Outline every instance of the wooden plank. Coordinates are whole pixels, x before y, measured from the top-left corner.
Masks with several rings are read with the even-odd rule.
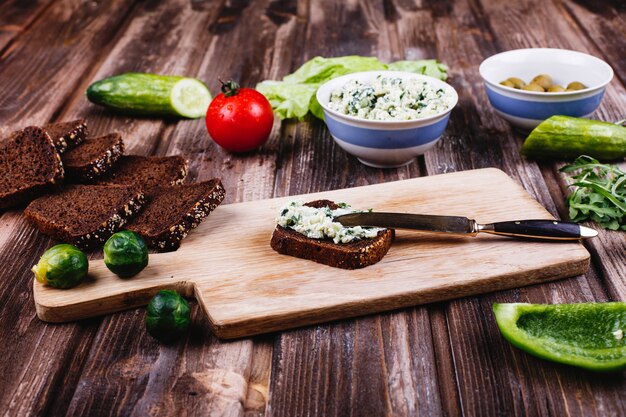
[[[332,415],[339,416],[355,414],[383,415],[388,414],[400,415],[408,409],[401,404],[382,399],[400,398],[408,392],[418,392],[417,414],[437,416],[441,414],[438,381],[428,377],[428,368],[416,367],[414,361],[402,361],[401,367],[413,376],[413,387],[396,385],[382,369],[394,367],[393,363],[386,364],[386,358],[400,357],[406,358],[404,347],[396,347],[382,339],[381,327],[388,334],[400,332],[398,320],[382,322],[366,318],[281,334],[274,348],[271,391],[268,414],[279,416],[308,415]],[[416,163],[396,170],[378,170],[364,166],[335,145],[323,123],[311,118],[309,123],[283,123],[284,132],[279,152],[275,196],[291,195],[412,178],[420,175],[420,165]],[[402,58],[389,47],[393,40],[387,28],[392,16],[386,16],[383,2],[348,2],[312,1],[309,6],[311,15],[306,30],[306,37],[298,43],[303,52],[302,62],[317,55],[329,57],[349,54],[376,55],[389,60]],[[423,341],[417,353],[424,363],[434,364],[436,360],[431,342],[416,334],[408,336]],[[369,355],[360,354],[364,350],[355,350],[357,328],[369,345],[382,346],[386,349],[371,350]],[[380,389],[377,393],[350,388],[355,378],[360,380],[359,385],[369,384]],[[410,322],[411,311],[427,311],[423,307],[397,313]]]
[[[46,326],[35,318],[32,306],[32,275],[28,268],[51,242],[36,235],[33,229],[27,227],[18,212],[4,212],[0,220],[3,230],[0,240],[0,261],[3,266],[0,283],[0,297],[3,307],[0,313],[0,330],[5,336],[0,364],[0,370],[6,377],[0,389],[0,407],[5,415],[29,415],[54,409],[62,412],[67,406],[68,392],[63,390],[63,383],[72,386],[84,361],[85,354],[92,341],[97,322],[93,321],[61,327]],[[80,3],[64,4],[57,3],[46,9],[46,21],[34,25],[11,43],[1,56],[0,79],[4,80],[0,86],[0,129],[9,130],[30,123],[40,123],[49,120],[73,88],[73,78],[68,76],[69,67],[76,78],[99,57],[99,53],[115,35],[131,5],[129,1],[112,1],[103,3],[91,3],[86,7]],[[67,371],[69,365],[75,366],[75,372]]]
[[[481,59],[503,49],[551,44],[568,25],[558,18],[556,24],[545,22],[542,26],[546,31],[527,31],[528,22],[540,22],[548,16],[556,16],[559,12],[540,10],[523,1],[513,7],[492,3],[456,2],[453,7],[438,7],[433,4],[425,5],[433,10],[432,29],[437,36],[438,57],[450,65],[452,70],[451,82],[461,94],[459,108],[453,116],[448,130],[449,140],[443,140],[435,150],[425,156],[427,171],[431,173],[474,168],[478,166],[499,166],[516,178],[554,214],[556,209],[538,167],[521,159],[518,153],[521,140],[513,134],[508,126],[494,115],[485,97],[477,69]],[[537,414],[559,415],[592,412],[582,404],[590,404],[597,398],[603,398],[605,409],[618,414],[622,406],[614,400],[621,385],[598,387],[598,380],[581,381],[574,379],[575,371],[535,359],[510,347],[499,335],[490,310],[493,301],[565,302],[601,300],[597,283],[590,284],[589,280],[597,279],[593,273],[584,277],[476,298],[451,302],[446,313],[462,410],[469,415],[493,415],[501,413],[514,415]],[[538,33],[545,38],[545,44],[529,38]],[[408,40],[407,45],[420,44],[415,40]],[[495,34],[484,24],[490,22]],[[518,40],[521,44],[506,44]],[[498,11],[484,9],[497,7]]]
[[[251,357],[252,361],[249,367],[250,371],[244,403],[244,417],[250,417],[261,416],[265,415],[266,407],[270,394],[270,382],[272,354],[272,347],[273,335],[266,338],[259,337],[254,339],[253,350]]]
[[[16,251],[21,252],[21,256],[0,255],[0,262],[8,273],[3,274],[4,286],[0,297],[3,307],[0,313],[0,328],[3,333],[2,358],[0,362],[0,370],[6,377],[0,385],[0,402],[3,416],[30,415],[43,412],[55,401],[69,401],[68,393],[63,390],[61,383],[74,384],[78,373],[68,372],[69,366],[75,366],[79,371],[92,340],[98,322],[90,321],[61,327],[55,326],[47,326],[36,318],[34,314],[31,293],[32,274],[26,266],[37,262],[35,255],[49,245],[48,239],[39,239],[35,245],[25,232],[14,236],[8,243]],[[68,405],[61,402],[59,408],[63,409]]]
[[[427,308],[422,309],[412,309],[405,312],[399,312],[381,317],[381,331],[388,389],[390,398],[391,410],[398,415],[426,415],[431,416],[440,414],[443,402],[440,390],[430,391],[435,382],[438,386],[438,360],[433,361],[429,356],[424,357],[423,352],[429,352],[433,349],[431,345],[436,337],[432,330],[432,317]],[[371,395],[380,395],[375,392]]]
[[[367,268],[347,271],[276,253],[269,244],[276,216],[285,205],[294,200],[309,201],[324,199],[349,202],[356,207],[372,206],[379,211],[416,213],[421,212],[443,215],[466,215],[482,224],[506,220],[552,218],[547,212],[503,172],[495,169],[483,169],[313,194],[219,206],[176,252],[152,254],[149,266],[132,280],[121,280],[106,268],[103,262],[92,264],[90,270],[92,280],[74,289],[58,290],[35,281],[33,290],[38,316],[45,321],[62,322],[105,314],[144,304],[161,288],[174,288],[187,296],[195,296],[209,317],[215,334],[224,338],[242,337],[419,304],[530,284],[579,274],[589,267],[589,254],[579,243],[529,242],[488,235],[471,238],[420,236],[413,232],[397,231],[394,243],[382,261]],[[415,276],[414,265],[420,264],[420,276]]]
[[[604,59],[614,68],[615,78],[609,91],[610,95],[603,104],[598,114],[598,118],[609,121],[614,121],[622,119],[626,113],[624,98],[626,82],[626,59],[620,51],[624,49],[623,43],[626,38],[626,30],[625,3],[613,3],[605,1],[581,2],[566,1],[561,4],[576,23],[577,30],[586,35],[590,42],[589,51],[594,54]],[[599,240],[589,247],[599,261],[598,266],[604,276],[611,277],[603,282],[613,299],[620,300],[626,300],[626,281],[619,278],[626,275],[626,264],[624,260],[624,237],[622,232],[606,232],[601,234]],[[562,175],[558,175],[562,193],[568,193],[564,188],[565,182]],[[621,162],[620,166],[626,170],[626,162]]]
[[[429,59],[435,57],[442,60],[438,51],[438,42],[433,20],[451,6],[438,2],[432,2],[425,4],[417,4],[411,1],[387,1],[385,10],[388,21],[388,29],[390,33],[392,53],[396,59]],[[454,360],[450,345],[448,326],[445,313],[446,303],[439,303],[435,308],[428,306],[432,338],[432,361],[435,365],[437,375],[436,384],[431,390],[437,389],[441,412],[445,415],[460,415],[462,410],[460,401]],[[460,142],[461,132],[450,133],[450,126],[442,140]],[[441,167],[441,172],[453,171],[445,162]],[[422,172],[426,173],[423,157],[420,157],[420,163],[423,167]],[[421,332],[410,336],[416,339],[421,338]],[[428,409],[423,415],[434,414],[432,410]],[[430,394],[434,399],[438,396]],[[427,401],[420,404],[430,403]]]
[[[598,259],[601,259],[601,269],[607,279],[605,285],[614,299],[626,299],[626,286],[621,278],[626,272],[626,265],[623,259],[622,252],[624,238],[621,232],[602,231],[599,237],[588,243],[592,251],[598,254]],[[598,49],[597,44],[593,39],[585,36],[587,32],[587,26],[578,24],[565,16],[557,21],[554,29],[558,36],[547,33],[539,33],[534,35],[539,46],[544,46],[548,45],[568,49],[580,50],[601,57],[604,49],[608,50],[612,48]],[[528,47],[528,38],[509,36],[508,32],[521,33],[521,22],[508,14],[509,9],[495,4],[485,9],[488,14],[497,20],[498,25],[492,26],[501,30],[502,36],[497,36],[504,40],[512,40],[502,47],[509,49]],[[623,98],[626,91],[618,76],[607,88],[606,96],[594,117],[601,120],[614,121],[623,118],[624,111]],[[552,187],[552,198],[557,201],[562,202],[567,193],[566,186],[566,175],[560,173],[555,177],[559,179],[560,188]],[[552,15],[565,14],[565,10],[560,7],[560,3],[546,5]],[[564,163],[556,163],[551,165],[552,171],[557,171]],[[611,7],[607,5],[603,12],[608,16],[615,14],[611,12]],[[588,13],[587,21],[592,22],[603,18],[599,17],[592,18]],[[567,219],[567,213],[564,206],[560,214]],[[546,14],[537,14],[537,19],[545,18]],[[626,163],[622,162],[621,166],[626,169]]]
[[[106,4],[92,3],[85,5],[74,2],[67,3],[57,2],[46,11],[46,19],[25,33],[1,56],[0,78],[11,81],[0,84],[0,93],[4,103],[0,108],[0,134],[31,124],[40,124],[48,122],[61,105],[68,100],[69,95],[76,93],[77,81],[90,69],[124,22],[124,18],[131,8],[132,1],[117,0]]]
[[[560,301],[606,299],[622,292],[618,264],[623,243],[601,236],[602,244],[590,248],[600,269],[576,280],[574,286],[546,285],[448,304],[284,333],[275,337],[270,403],[267,415],[299,415],[367,413],[421,414],[426,415],[516,411],[531,414],[625,414],[619,406],[621,378],[581,374],[565,367],[549,366],[510,347],[494,332],[495,324],[488,319],[490,303],[495,300]],[[98,334],[99,319],[78,325],[46,326],[33,319],[27,267],[37,260],[22,253],[41,253],[50,242],[37,236],[11,212],[0,218],[0,262],[10,270],[23,272],[1,279],[4,310],[0,315],[0,330],[9,336],[0,370],[20,386],[17,396],[14,383],[0,385],[0,398],[13,400],[6,414],[66,414],[72,395],[71,410],[85,415],[189,410],[189,414],[219,414],[219,407],[254,415],[262,413],[261,405],[250,406],[265,386],[272,338],[257,339],[250,350],[245,341],[223,344],[208,336],[208,323],[194,306],[194,327],[187,340],[173,348],[159,347],[143,333],[141,312],[130,312],[105,319]],[[254,3],[232,2],[220,14],[219,24],[212,24],[213,37],[236,44],[255,39],[253,51],[242,52],[250,60],[229,52],[225,61],[214,60],[220,45],[205,42],[212,47],[197,72],[213,76],[215,71],[231,68],[253,84],[260,79],[284,75],[301,63],[302,57],[332,49],[336,53],[378,53],[383,57],[431,57],[439,50],[463,47],[487,54],[494,34],[479,29],[479,23],[490,19],[479,8],[452,16],[462,18],[459,43],[442,43],[442,30],[459,30],[457,22],[446,17],[455,7],[437,2],[422,9],[408,1],[398,1],[398,11],[387,2],[349,3],[348,7],[321,5],[330,12],[314,10],[327,21],[306,25],[307,2]],[[386,172],[365,168],[337,149],[322,124],[285,123],[258,156],[233,157],[215,148],[205,136],[202,123],[142,124],[148,129],[131,127],[139,121],[103,114],[95,117],[94,127],[103,132],[122,124],[134,152],[162,154],[193,151],[192,177],[209,178],[218,173],[224,176],[233,202],[394,180],[420,175],[420,165]],[[553,199],[561,198],[562,182],[546,178],[554,176],[553,167],[530,168],[522,161],[500,162],[522,142],[520,138],[511,139],[505,124],[471,110],[453,120],[449,137],[457,147],[427,164],[430,173],[496,164],[534,178],[524,184],[555,214],[565,212]],[[53,99],[45,114],[55,118],[81,114],[81,90],[100,73],[99,64],[91,64],[94,72],[83,76],[69,107]],[[419,313],[419,326],[407,326],[409,340],[422,342],[411,356],[404,348],[404,327],[413,312],[428,312],[429,319]],[[159,70],[163,52],[158,52],[119,63],[121,67],[143,69],[139,61],[146,59]],[[463,344],[448,345],[447,323],[453,319],[461,322],[451,330],[469,333]],[[487,155],[488,164],[476,157],[459,165],[451,155],[463,152]],[[459,54],[451,63],[471,73],[472,56]],[[149,51],[168,47],[156,37],[140,41]],[[613,115],[622,92],[610,93],[609,111],[600,115]],[[260,16],[245,30],[241,28],[241,8],[245,17]],[[464,327],[466,309],[481,322]],[[410,400],[401,405],[399,398],[417,393],[417,409]],[[193,54],[205,55],[201,42],[192,42]],[[390,370],[400,362],[402,386]],[[96,41],[86,57],[95,56],[103,50]],[[432,342],[421,335],[427,328],[425,320],[430,320]],[[217,381],[232,382],[235,392],[222,389]],[[471,370],[485,369],[484,375],[470,380]],[[474,105],[473,99],[465,97],[461,110]],[[337,30],[333,22],[357,22]],[[266,33],[266,16],[277,34]],[[620,46],[611,51],[613,60],[619,59]],[[261,381],[260,390],[250,389],[252,381]],[[482,120],[487,122],[486,133],[477,129]],[[196,60],[180,68],[198,68]],[[479,349],[463,356],[466,346]],[[454,366],[460,368],[458,390]],[[144,392],[148,379],[153,396]],[[236,382],[248,378],[248,389]],[[461,77],[451,82],[467,87]],[[154,2],[147,2],[146,9],[155,10]],[[323,26],[330,30],[324,34],[315,28]],[[193,1],[196,10],[208,7]],[[471,37],[481,38],[479,49]],[[504,145],[491,137],[503,136]],[[606,257],[610,269],[601,269]],[[89,396],[101,396],[102,405]],[[522,6],[512,12],[521,17]],[[224,372],[231,363],[237,370]],[[464,402],[455,400],[461,390]],[[233,407],[239,399],[244,408]],[[484,401],[484,408],[471,403]],[[117,71],[114,64],[105,73]],[[431,370],[436,362],[436,380]],[[18,37],[14,44],[26,45]],[[410,359],[421,358],[420,366]],[[142,395],[126,396],[136,390]]]
[[[626,7],[624,2],[613,2],[604,0],[586,1],[578,1],[567,0],[556,3],[556,7],[562,7],[573,20],[578,28],[593,45],[593,52],[601,58],[609,62],[613,69],[617,78],[624,84],[626,83],[626,60],[620,51],[623,50],[623,41],[626,37]]]
[[[232,416],[243,415],[243,407],[249,374],[240,372],[249,368],[253,346],[251,341],[229,343],[221,349],[214,349],[220,342],[212,336],[205,320],[199,309],[193,309],[192,321],[193,325],[186,339],[172,345],[161,345],[147,334],[143,322],[144,313],[140,310],[131,311],[134,320],[106,319],[105,324],[107,332],[101,332],[95,342],[100,345],[90,351],[88,360],[68,410],[68,415],[202,415],[227,415]]]
[[[18,36],[26,30],[54,0],[9,0],[0,3],[0,53]]]
[[[150,49],[160,48],[146,69],[161,71],[161,66],[198,77],[206,82],[215,94],[219,91],[217,78],[236,78],[244,85],[254,86],[259,80],[270,77],[273,72],[287,73],[290,68],[290,54],[297,49],[294,44],[301,29],[299,17],[292,13],[282,13],[277,17],[272,15],[272,4],[266,1],[242,2],[235,1],[222,4],[213,2],[193,3],[195,10],[212,13],[205,23],[196,13],[182,16],[166,31],[152,23],[169,19],[166,15],[177,13],[166,5],[151,10],[155,14],[144,20],[147,28],[129,28],[135,35],[119,40],[124,46],[117,46],[94,78],[111,74],[120,70],[113,63],[116,59],[131,56],[123,64],[142,71],[142,57],[132,52],[143,44]],[[271,339],[257,339],[254,344],[247,340],[223,343],[209,336],[210,332],[194,304],[195,325],[201,323],[206,337],[200,340],[196,336],[181,342],[185,353],[165,359],[148,370],[156,391],[170,393],[171,400],[162,405],[159,399],[145,394],[129,402],[119,392],[119,385],[114,379],[103,385],[98,368],[87,367],[79,382],[80,389],[72,400],[72,409],[78,414],[90,415],[90,408],[98,405],[89,399],[95,395],[123,414],[130,413],[141,414],[135,403],[141,403],[144,408],[153,401],[166,415],[173,403],[176,411],[185,410],[190,415],[221,415],[223,407],[234,415],[263,413],[267,401],[271,355]],[[218,148],[207,135],[203,119],[164,125],[163,130],[141,124],[144,120],[117,118],[109,122],[104,113],[100,123],[111,123],[112,128],[123,122],[126,136],[131,138],[133,153],[184,154],[190,158],[190,179],[203,179],[221,176],[227,188],[227,200],[234,201],[271,196],[275,166],[273,152],[279,140],[279,129],[273,133],[269,143],[257,155],[233,156]],[[131,355],[141,362],[151,360],[141,341],[130,347],[113,343],[105,353],[94,345],[90,361],[103,362],[109,367],[116,367],[118,357]],[[180,32],[181,21],[185,22],[185,36],[180,40],[181,52],[171,55],[168,51],[172,45],[157,46],[158,40]],[[143,331],[143,316],[126,313],[106,319],[106,323],[119,321]],[[130,378],[124,386],[129,393],[144,390],[142,380]],[[103,326],[101,339],[108,344],[108,329]],[[88,402],[92,406],[82,407],[82,402]],[[296,2],[285,2],[287,7]]]

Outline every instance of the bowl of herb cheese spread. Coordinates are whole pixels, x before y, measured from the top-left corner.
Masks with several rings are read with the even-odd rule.
[[[458,95],[452,87],[443,81],[427,76],[408,72],[390,71],[370,71],[350,74],[336,78],[324,84],[318,89],[317,98],[324,112],[325,120],[331,134],[336,143],[347,152],[355,156],[363,163],[370,166],[382,168],[399,167],[413,162],[416,157],[435,145],[445,130],[451,112],[458,100]]]

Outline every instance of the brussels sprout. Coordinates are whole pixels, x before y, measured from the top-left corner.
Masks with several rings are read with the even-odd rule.
[[[581,90],[587,88],[585,85],[580,82],[576,81],[569,83],[566,88],[568,89],[566,90],[572,91]]]
[[[148,249],[142,237],[131,231],[122,231],[112,235],[107,241],[104,246],[104,261],[107,268],[120,277],[126,278],[134,276],[146,267],[148,263]]]
[[[187,301],[175,291],[171,290],[162,290],[151,300],[147,307],[147,312],[145,320],[146,326],[150,335],[162,342],[170,342],[176,340],[187,331],[190,323],[190,309]]]
[[[67,289],[80,284],[88,273],[88,260],[85,254],[75,246],[68,244],[59,244],[48,249],[41,257],[38,263],[31,269],[39,282],[53,287]]]

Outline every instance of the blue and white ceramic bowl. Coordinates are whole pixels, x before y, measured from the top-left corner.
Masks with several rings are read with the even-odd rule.
[[[563,115],[575,117],[588,117],[597,109],[602,99],[607,85],[613,77],[613,70],[607,63],[591,55],[569,50],[544,48],[533,48],[508,51],[489,57],[480,64],[479,72],[484,81],[486,90],[490,103],[498,114],[514,126],[523,130],[531,130],[544,120],[554,115]],[[500,85],[500,82],[510,77],[517,77],[528,83],[538,74],[547,74],[552,77],[554,83],[563,86],[573,81],[578,81],[589,87],[582,90],[567,92],[553,93],[526,91]]]
[[[378,168],[390,168],[404,166],[414,161],[415,157],[422,154],[437,143],[446,128],[450,113],[459,100],[456,92],[449,84],[432,77],[408,72],[394,71],[368,71],[345,75],[326,82],[318,90],[316,96],[323,110],[327,126],[333,138],[338,145],[347,152],[355,156],[364,164]],[[442,89],[453,98],[452,103],[447,110],[435,115],[413,120],[394,121],[382,120],[369,120],[343,114],[328,108],[331,92],[341,88],[351,80],[358,80],[362,82],[370,82],[380,75],[387,77],[399,77],[403,79],[416,79],[423,80],[436,89]]]

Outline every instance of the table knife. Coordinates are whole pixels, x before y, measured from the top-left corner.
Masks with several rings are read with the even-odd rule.
[[[475,220],[464,217],[452,216],[374,212],[363,212],[343,215],[334,217],[334,221],[338,222],[345,226],[364,226],[416,230],[428,232],[444,233],[475,236],[479,233],[486,233],[505,236],[553,240],[575,240],[595,237],[599,233],[595,230],[575,223],[552,220],[526,220],[508,221],[485,224],[479,224]]]

